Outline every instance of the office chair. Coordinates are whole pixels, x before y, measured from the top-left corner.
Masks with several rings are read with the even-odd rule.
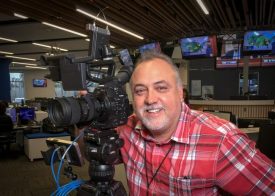
[[[259,132],[259,136],[257,141],[256,146],[260,151],[268,157],[273,160],[275,160],[275,124],[262,124],[260,127]]]
[[[12,141],[12,137],[10,132],[0,132],[0,147],[3,152],[8,152],[10,149],[10,145]]]

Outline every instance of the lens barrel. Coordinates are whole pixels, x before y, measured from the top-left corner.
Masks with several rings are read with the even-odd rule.
[[[88,96],[84,96],[86,97],[79,98],[67,97],[61,98],[57,98],[50,103],[48,107],[49,117],[53,124],[57,126],[66,126],[76,124],[81,122],[85,122],[90,121],[96,116],[95,105],[96,101],[93,101],[92,97]]]

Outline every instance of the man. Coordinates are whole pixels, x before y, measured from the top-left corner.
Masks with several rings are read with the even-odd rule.
[[[6,114],[6,110],[8,105],[5,101],[0,101],[0,137],[5,140],[7,140],[11,137],[11,133],[13,130],[13,123],[11,117]],[[6,148],[2,148],[6,151],[9,151],[10,147],[10,146],[9,142],[8,144],[2,145],[0,147],[4,147]]]
[[[255,149],[255,144],[233,124],[209,114],[191,110],[184,104],[182,96],[182,83],[177,70],[170,59],[165,55],[153,53],[145,53],[137,63],[130,82],[133,98],[134,113],[129,119],[127,125],[119,127],[120,137],[124,139],[125,144],[121,151],[126,170],[130,195],[217,195],[226,192],[236,195],[271,195],[275,190],[275,178],[274,163],[265,156]]]

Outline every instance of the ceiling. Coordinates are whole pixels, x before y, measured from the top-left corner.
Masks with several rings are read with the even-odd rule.
[[[156,41],[160,41],[162,45],[171,41],[175,43],[179,38],[206,34],[232,34],[236,33],[242,35],[245,30],[258,29],[275,29],[275,0],[203,0],[209,11],[209,15],[205,15],[196,0],[69,0],[7,0],[0,6],[0,36],[19,41],[15,43],[0,40],[0,51],[12,52],[16,56],[39,59],[39,56],[48,52],[58,53],[52,48],[45,48],[31,44],[34,42],[67,49],[69,53],[73,53],[77,56],[86,56],[89,44],[83,37],[73,34],[42,24],[41,22],[46,22],[64,27],[87,35],[89,33],[85,29],[86,23],[93,23],[94,20],[76,11],[76,8],[83,9],[102,18],[104,14],[108,22],[111,22],[137,34],[145,38],[142,40],[110,27],[111,35],[111,44],[118,48],[126,48],[133,49],[145,43]],[[23,19],[13,16],[14,13],[18,13],[28,17],[28,19]],[[95,22],[99,27],[106,27],[101,22]]]

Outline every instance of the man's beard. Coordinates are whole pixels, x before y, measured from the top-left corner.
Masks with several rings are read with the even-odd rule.
[[[137,113],[138,118],[142,121],[143,125],[150,131],[158,132],[162,132],[168,125],[170,120],[165,112],[166,110],[164,109],[166,108],[161,105],[152,105],[148,106],[144,106],[143,108],[139,108],[136,113]],[[161,111],[157,111],[163,113],[159,116],[155,117],[153,116],[151,117],[146,114],[148,114],[148,110],[152,111],[155,110],[159,110]]]

